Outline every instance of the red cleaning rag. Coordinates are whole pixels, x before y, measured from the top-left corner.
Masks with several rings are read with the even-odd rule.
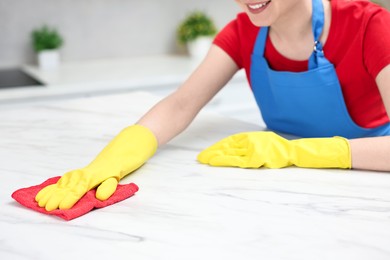
[[[58,176],[49,179],[39,185],[29,187],[20,189],[16,191],[12,194],[12,198],[13,198],[22,205],[26,207],[41,213],[50,215],[54,215],[62,218],[68,221],[81,216],[89,212],[95,208],[102,208],[113,204],[121,201],[130,197],[135,194],[138,190],[138,186],[133,183],[123,185],[119,184],[116,190],[112,196],[108,199],[104,201],[99,200],[95,197],[96,189],[91,190],[84,195],[71,209],[65,210],[61,210],[59,209],[51,211],[46,211],[45,208],[41,208],[35,200],[35,197],[40,190],[48,185],[56,183],[60,177]]]

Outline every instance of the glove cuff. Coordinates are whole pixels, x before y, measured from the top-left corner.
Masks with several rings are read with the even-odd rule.
[[[157,150],[158,146],[158,142],[156,137],[152,131],[148,128],[144,126],[136,124],[135,125],[125,128],[124,131],[130,130],[132,134],[137,136],[138,137],[143,141],[145,146],[149,147],[149,158],[154,155]]]
[[[101,174],[106,175],[105,171],[109,170],[111,174],[110,174],[105,177],[115,177],[118,181],[126,175],[143,165],[149,158],[153,156],[157,149],[158,143],[156,138],[152,131],[146,127],[139,125],[132,125],[122,130],[98,155],[85,169],[97,175]]]
[[[122,164],[120,178],[121,179],[126,175],[131,172],[143,165],[148,159],[154,155],[158,147],[158,143],[157,139],[152,131],[148,128],[141,125],[136,124],[123,129],[119,135],[123,137],[122,141],[126,147],[125,150],[127,154],[127,158],[132,158],[131,163],[127,164],[127,163]]]
[[[342,164],[340,167],[340,168],[351,169],[352,167],[352,162],[350,145],[349,141],[345,138],[338,136],[336,136],[333,138],[340,141],[339,148],[344,154],[345,159],[339,161],[343,163]]]
[[[292,163],[298,167],[315,168],[336,168],[351,169],[351,154],[350,150],[349,141],[342,137],[337,136],[332,138],[306,138],[290,141],[293,146],[293,155],[291,159]]]

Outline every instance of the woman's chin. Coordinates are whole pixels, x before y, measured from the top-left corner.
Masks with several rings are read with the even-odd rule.
[[[253,25],[255,25],[257,27],[267,27],[271,25],[272,23],[273,22],[269,19],[259,19],[259,17],[251,17],[251,15],[249,15],[249,18]]]

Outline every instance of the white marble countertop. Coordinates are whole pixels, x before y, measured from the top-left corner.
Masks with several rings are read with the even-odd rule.
[[[259,126],[212,114],[206,111],[201,113],[187,131],[163,148],[140,169],[124,179],[122,183],[134,182],[141,188],[135,196],[117,204],[91,212],[69,222],[24,208],[11,199],[11,193],[17,189],[38,184],[50,177],[61,175],[68,170],[84,166],[124,127],[133,123],[150,107],[157,101],[155,97],[143,92],[64,100],[55,100],[18,107],[5,107],[0,110],[0,202],[0,259],[170,259],[268,259],[324,260],[329,259],[390,259],[390,174],[358,171],[299,169],[294,167],[277,170],[264,169],[250,170],[231,168],[217,168],[199,164],[194,160],[200,150],[226,136],[237,132],[261,130]]]

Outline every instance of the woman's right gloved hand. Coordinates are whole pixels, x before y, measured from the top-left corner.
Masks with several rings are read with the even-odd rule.
[[[56,184],[51,185],[44,188],[37,194],[35,199],[38,203],[40,207],[44,207],[48,212],[57,209],[69,209],[91,189],[97,188],[96,197],[100,200],[106,200],[115,192],[119,180],[131,172],[143,165],[157,150],[158,143],[153,133],[146,127],[139,125],[133,125],[122,130],[98,155],[89,165],[84,168],[71,171],[63,175]]]
[[[281,168],[294,165],[298,167],[313,168],[338,168],[351,169],[351,155],[349,143],[347,139],[341,137],[319,138],[303,138],[290,141],[272,132],[266,131],[258,132],[247,132],[235,134],[223,139],[201,152],[198,156],[198,161],[202,163],[214,166],[229,166],[245,168],[258,168],[262,167],[273,168]]]

